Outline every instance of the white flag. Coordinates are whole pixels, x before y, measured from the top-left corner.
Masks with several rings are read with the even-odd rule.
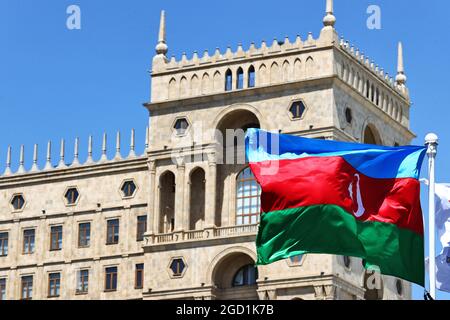
[[[435,183],[436,203],[436,226],[441,244],[443,248],[441,252],[436,258],[436,288],[442,291],[450,292],[450,184],[441,184]]]

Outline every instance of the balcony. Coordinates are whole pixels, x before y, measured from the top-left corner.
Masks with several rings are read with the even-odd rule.
[[[150,251],[166,250],[168,246],[192,246],[193,243],[207,241],[226,242],[227,238],[234,242],[247,241],[254,241],[257,233],[259,224],[251,224],[249,225],[241,225],[225,227],[214,227],[201,230],[187,231],[181,231],[163,234],[148,234],[144,236],[145,243],[143,247]],[[161,246],[161,250],[157,248]]]

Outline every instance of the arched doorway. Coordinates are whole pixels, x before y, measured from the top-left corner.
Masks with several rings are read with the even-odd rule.
[[[217,153],[217,169],[216,184],[217,188],[216,199],[216,225],[235,225],[235,211],[237,206],[236,191],[237,185],[236,178],[240,171],[247,166],[245,156],[245,132],[250,128],[260,128],[260,122],[257,114],[257,110],[251,111],[251,106],[244,106],[237,108],[228,112],[217,121],[216,129]]]
[[[368,144],[381,145],[382,143],[379,133],[373,125],[367,125],[364,131],[363,143]]]
[[[175,226],[175,218],[174,214],[175,206],[175,193],[176,189],[175,182],[175,175],[171,171],[167,171],[160,176],[159,193],[160,191],[160,215],[159,224],[158,228],[160,233],[168,233],[173,231]]]
[[[190,213],[189,226],[190,230],[198,230],[203,228],[205,216],[205,171],[201,168],[197,168],[190,174]]]
[[[254,259],[248,255],[242,252],[233,252],[222,258],[215,266],[212,275],[212,282],[215,288],[216,299],[245,300],[249,299],[254,300],[258,299],[256,279],[258,279],[258,271],[255,265]]]
[[[245,164],[245,132],[250,128],[260,128],[260,123],[258,118],[253,112],[243,109],[239,109],[230,112],[223,117],[219,122],[217,126],[216,137],[217,142],[223,145],[223,153],[220,158],[221,162],[228,165],[241,164]]]

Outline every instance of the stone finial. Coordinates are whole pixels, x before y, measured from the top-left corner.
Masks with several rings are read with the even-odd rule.
[[[326,3],[326,15],[323,20],[323,23],[325,27],[329,27],[334,28],[335,22],[336,24],[336,19],[333,13],[333,0],[327,0]]]
[[[85,164],[90,164],[94,163],[92,154],[93,146],[93,139],[92,135],[89,136],[88,145],[88,156],[86,161]]]
[[[120,160],[121,158],[121,153],[120,149],[121,149],[120,145],[121,141],[120,131],[118,131],[116,135],[116,153],[114,159],[116,160]]]
[[[63,139],[61,140],[60,149],[60,160],[58,166],[58,168],[63,168],[67,167],[65,163],[65,140]]]
[[[11,169],[11,146],[9,146],[7,150],[6,169],[5,167],[5,170],[4,175],[7,176],[12,174]]]
[[[203,61],[201,62],[206,62],[210,60],[210,58],[208,50],[205,50],[203,54],[203,56],[201,60]]]
[[[399,42],[398,45],[398,61],[397,68],[396,83],[401,86],[404,86],[407,80],[407,78],[405,74],[404,66],[403,53],[403,47],[401,42]]]
[[[79,140],[78,136],[75,140],[74,145],[74,158],[72,162],[72,166],[76,166],[80,165],[79,158]]]
[[[165,12],[163,9],[161,12],[160,23],[159,32],[158,43],[156,47],[156,52],[157,54],[166,55],[168,51],[168,47],[166,43],[166,29],[165,16]]]
[[[128,157],[131,158],[136,157],[135,148],[135,131],[133,128],[131,131],[131,132],[130,151]]]
[[[217,59],[219,59],[221,56],[220,50],[217,46],[215,49],[214,57]]]
[[[17,173],[22,174],[26,172],[24,165],[24,145],[21,145],[20,151],[19,166]]]
[[[183,52],[181,58],[181,64],[187,64],[188,62],[188,60],[186,52]]]
[[[51,141],[48,141],[47,148],[46,163],[44,169],[45,170],[49,170],[53,169],[53,167],[51,161]]]
[[[193,54],[192,58],[192,62],[194,62],[194,63],[198,62],[199,58],[198,56],[198,52],[196,51],[194,51]]]
[[[284,39],[284,45],[290,45],[290,41],[289,36],[286,35]]]
[[[30,172],[38,172],[39,170],[37,162],[38,162],[38,145],[36,144],[34,145],[33,158],[33,163]]]
[[[103,134],[102,149],[102,154],[100,160],[100,162],[106,162],[108,160],[107,157],[107,134],[105,133]]]

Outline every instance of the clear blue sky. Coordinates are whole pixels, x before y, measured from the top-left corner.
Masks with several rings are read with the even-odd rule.
[[[100,153],[101,136],[104,131],[109,134],[110,151],[113,152],[113,136],[116,130],[121,130],[127,143],[131,128],[137,128],[138,151],[142,153],[144,141],[144,129],[147,123],[147,112],[141,105],[150,99],[150,80],[148,72],[156,43],[160,9],[167,10],[167,33],[169,54],[179,57],[185,50],[189,58],[196,49],[200,54],[207,48],[211,53],[218,46],[223,52],[229,44],[234,50],[239,42],[246,48],[253,41],[259,46],[261,40],[272,41],[275,36],[280,39],[287,35],[293,40],[298,33],[304,39],[310,30],[316,38],[322,26],[326,0],[228,1],[185,1],[108,0],[0,0],[0,173],[4,170],[7,146],[13,146],[13,161],[17,167],[20,144],[26,145],[27,166],[30,166],[33,144],[40,144],[40,165],[45,159],[45,145],[48,140],[54,141],[53,160],[57,159],[59,139],[66,138],[68,151],[73,149],[73,139],[78,136],[81,140],[81,158],[85,157],[88,135],[93,133],[96,144],[95,157]],[[437,172],[438,181],[450,182],[450,173],[446,168],[450,158],[449,102],[450,46],[447,17],[448,1],[366,0],[335,0],[336,27],[339,33],[356,45],[391,74],[395,74],[397,41],[402,40],[404,44],[405,64],[412,101],[411,116],[411,128],[417,135],[414,144],[423,144],[425,133],[435,131],[440,138]],[[66,27],[66,9],[71,3],[81,7],[82,29],[69,31]],[[366,27],[367,7],[371,4],[380,5],[382,12],[382,30],[370,30]],[[421,299],[423,291],[415,287],[414,297]],[[422,196],[423,212],[427,213],[427,198]],[[425,166],[422,176],[428,175]],[[450,296],[439,294],[442,299]]]

